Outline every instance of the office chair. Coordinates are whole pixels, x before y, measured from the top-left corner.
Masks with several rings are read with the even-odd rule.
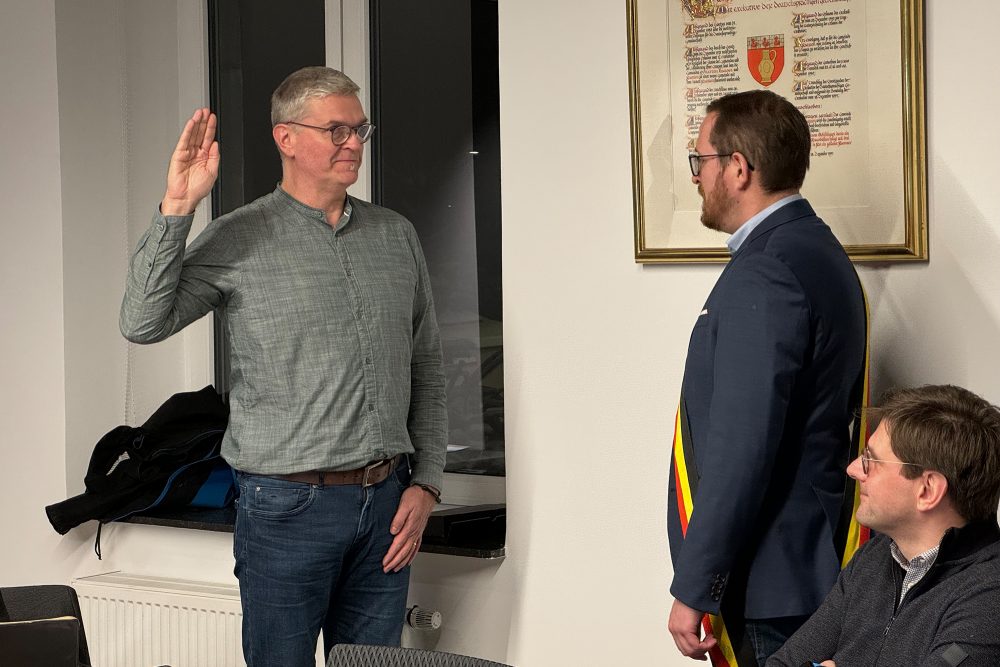
[[[78,620],[78,665],[85,667],[90,666],[90,658],[79,604],[76,592],[72,587],[64,585],[36,585],[19,587],[0,587],[0,621],[27,621],[69,616]],[[0,664],[4,660],[0,654]]]
[[[329,655],[327,667],[511,667],[503,664],[478,658],[442,652],[395,647],[341,644],[333,647]]]

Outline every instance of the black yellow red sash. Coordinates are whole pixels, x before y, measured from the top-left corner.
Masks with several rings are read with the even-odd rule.
[[[672,457],[681,535],[686,535],[688,524],[692,513],[699,477],[695,462],[682,396],[676,417]],[[714,667],[758,667],[751,644],[746,636],[743,619],[731,619],[728,627],[721,615],[706,614],[702,622],[704,630],[716,637],[717,645],[708,653]],[[848,476],[838,527],[835,533],[835,541],[842,568],[846,565],[857,550],[869,538],[869,530],[857,523],[856,512],[859,500],[859,491],[856,481]],[[866,327],[865,357],[862,372],[859,402],[856,412],[857,418],[852,434],[851,450],[855,457],[860,455],[865,445],[868,434],[867,406],[869,405],[870,325],[868,302],[865,295]],[[731,636],[730,631],[740,633],[738,637]]]

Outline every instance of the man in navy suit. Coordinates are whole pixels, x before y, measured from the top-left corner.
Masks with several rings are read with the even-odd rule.
[[[689,165],[703,202],[701,221],[705,226],[731,235],[727,243],[732,256],[703,308],[690,338],[678,420],[683,435],[683,453],[675,447],[668,523],[674,577],[670,590],[675,599],[667,625],[681,653],[700,660],[719,640],[708,632],[702,639],[699,625],[705,613],[722,616],[742,667],[749,655],[761,664],[817,609],[838,577],[843,549],[836,541],[846,490],[844,469],[851,458],[851,426],[861,394],[865,360],[866,314],[861,285],[842,245],[799,192],[809,165],[810,135],[806,119],[790,102],[766,90],[724,96],[709,105]]]

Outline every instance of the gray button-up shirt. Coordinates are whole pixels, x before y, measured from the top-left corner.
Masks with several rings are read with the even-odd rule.
[[[193,216],[162,216],[158,211],[132,257],[120,319],[121,332],[132,342],[149,343],[161,341],[212,310],[223,306],[231,350],[230,422],[223,442],[222,455],[236,469],[259,474],[282,474],[316,469],[349,470],[398,453],[413,453],[413,482],[441,487],[447,436],[447,417],[440,340],[425,261],[414,228],[405,218],[387,209],[349,197],[343,218],[331,228],[323,212],[300,203],[278,187],[274,192],[216,220],[184,250]]]

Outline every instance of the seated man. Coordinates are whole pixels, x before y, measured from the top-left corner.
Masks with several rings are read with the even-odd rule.
[[[996,521],[1000,496],[1000,410],[967,390],[952,386],[926,386],[889,393],[882,406],[872,411],[881,422],[861,456],[850,464],[846,472],[859,482],[860,496],[856,519],[878,533],[856,553],[819,609],[766,663],[767,667],[795,667],[818,664],[828,667],[901,666],[968,667],[1000,665],[1000,529]]]

